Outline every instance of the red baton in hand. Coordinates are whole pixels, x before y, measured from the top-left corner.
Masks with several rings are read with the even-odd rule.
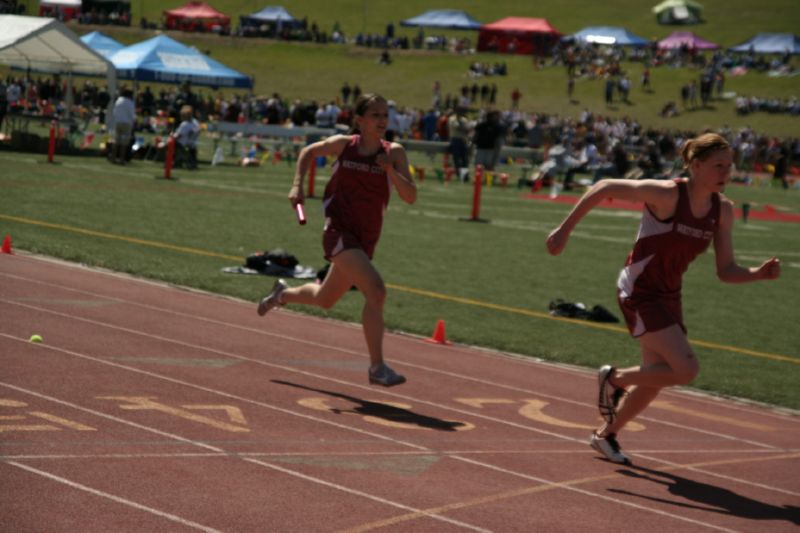
[[[296,213],[299,225],[305,225],[306,223],[306,219],[303,204],[299,203],[295,205],[295,207]]]

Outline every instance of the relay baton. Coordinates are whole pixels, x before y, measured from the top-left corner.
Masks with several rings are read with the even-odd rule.
[[[295,209],[297,217],[298,222],[301,226],[306,224],[306,219],[303,204],[299,203],[295,205]]]

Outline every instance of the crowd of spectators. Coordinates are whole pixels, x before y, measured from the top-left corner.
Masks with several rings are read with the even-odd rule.
[[[751,113],[762,112],[780,114],[800,115],[800,101],[797,97],[793,96],[787,99],[771,98],[762,98],[754,96],[738,96],[736,99],[736,112],[740,115],[747,115]]]
[[[104,25],[131,26],[131,14],[129,9],[105,9],[101,7],[92,7],[91,9],[82,11],[78,17],[78,22],[82,24]]]
[[[485,63],[475,61],[470,63],[469,68],[469,73],[470,77],[477,78],[488,76],[506,76],[508,73],[507,65],[505,62]]]
[[[412,139],[451,142],[450,127],[458,128],[457,136],[474,150],[480,140],[482,150],[488,150],[490,136],[497,145],[538,148],[561,146],[570,176],[586,172],[596,178],[634,171],[633,177],[655,177],[670,174],[678,158],[676,150],[684,140],[700,132],[647,128],[633,119],[598,115],[586,110],[574,117],[512,109],[494,112],[492,88],[487,85],[487,96],[477,84],[465,84],[452,96],[434,98],[430,109],[420,109],[390,102],[389,127],[396,140]],[[198,90],[187,84],[155,91],[146,85],[134,95],[137,120],[133,130],[165,134],[175,129],[182,121],[181,110],[190,105],[195,118],[202,123],[217,121],[259,123],[290,126],[312,126],[345,129],[351,126],[357,86],[343,85],[339,95],[327,101],[289,100],[278,94],[260,96],[235,94],[227,96],[207,90]],[[28,79],[10,76],[0,83],[0,108],[15,112],[57,115],[65,111],[65,82],[57,76]],[[735,163],[739,169],[759,168],[771,163],[777,153],[787,153],[788,166],[800,165],[800,138],[776,139],[745,128],[734,131],[726,126],[717,131],[729,139],[735,151]],[[87,121],[103,122],[111,96],[103,85],[88,79],[74,89],[74,114]],[[630,169],[623,169],[621,153],[630,161]],[[441,86],[434,84],[434,94],[441,94]],[[482,152],[483,160],[496,162]]]

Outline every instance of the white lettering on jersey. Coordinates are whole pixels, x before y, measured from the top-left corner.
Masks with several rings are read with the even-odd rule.
[[[681,234],[689,236],[695,238],[706,240],[710,240],[713,236],[713,232],[699,229],[687,226],[683,224],[678,223],[676,226],[676,231]]]

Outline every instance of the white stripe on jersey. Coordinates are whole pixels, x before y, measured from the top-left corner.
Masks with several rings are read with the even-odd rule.
[[[621,298],[627,298],[631,296],[633,292],[635,282],[642,273],[647,265],[656,255],[653,254],[640,261],[631,264],[622,269],[618,278],[617,286],[621,293]]]
[[[671,231],[673,226],[673,221],[663,222],[657,219],[651,212],[649,208],[644,207],[642,217],[638,233],[636,239],[638,241],[644,238],[656,235],[667,233]]]

